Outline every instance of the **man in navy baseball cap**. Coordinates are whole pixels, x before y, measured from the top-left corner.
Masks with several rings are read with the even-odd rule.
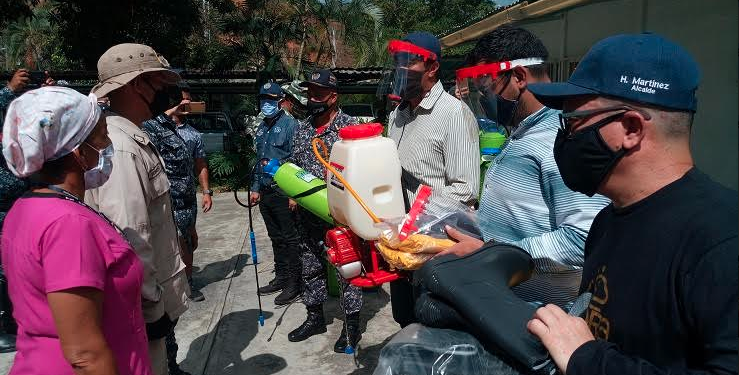
[[[310,80],[302,82],[299,85],[303,87],[317,86],[334,90],[334,91],[338,89],[337,79],[330,69],[318,69],[311,74]]]
[[[737,373],[737,320],[739,300],[736,250],[739,246],[739,215],[737,193],[719,185],[695,167],[690,150],[690,136],[693,116],[697,109],[696,93],[700,78],[698,65],[684,48],[656,34],[615,35],[598,42],[584,57],[567,83],[531,84],[528,89],[545,105],[562,109],[561,124],[554,146],[554,157],[566,186],[588,195],[600,192],[613,202],[601,211],[593,222],[587,237],[580,292],[593,294],[584,318],[569,316],[559,307],[551,305],[538,309],[527,328],[540,339],[561,371],[567,375],[590,374]]]
[[[594,45],[578,65],[574,73],[566,83],[540,84],[531,85],[530,89],[544,104],[551,108],[561,109],[566,99],[591,95],[608,96],[671,109],[695,112],[697,103],[695,94],[700,78],[700,72],[698,66],[690,54],[682,47],[656,34],[645,33],[633,35],[619,35],[607,38]]]

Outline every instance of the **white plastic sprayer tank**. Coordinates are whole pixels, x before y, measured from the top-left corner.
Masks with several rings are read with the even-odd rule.
[[[379,219],[404,217],[405,211],[401,185],[401,167],[396,145],[393,140],[381,136],[383,129],[382,125],[374,123],[344,127],[339,133],[340,141],[334,143],[330,153],[330,163],[343,177]],[[335,220],[350,227],[355,234],[366,240],[373,240],[379,237],[380,231],[375,227],[371,218],[351,194],[333,174],[328,172],[328,200],[330,213]]]

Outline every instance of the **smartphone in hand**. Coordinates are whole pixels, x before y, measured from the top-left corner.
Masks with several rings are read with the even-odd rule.
[[[204,113],[206,110],[206,103],[204,102],[189,102],[191,103],[187,103],[183,104],[182,109],[184,112],[193,113]]]
[[[30,83],[36,85],[40,86],[46,82],[46,75],[44,71],[30,71],[29,74],[30,79]]]

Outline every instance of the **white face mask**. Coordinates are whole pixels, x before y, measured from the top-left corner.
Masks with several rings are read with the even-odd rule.
[[[86,190],[93,189],[102,186],[107,181],[111,174],[113,166],[112,163],[112,158],[114,150],[112,144],[102,150],[97,149],[85,142],[85,144],[97,151],[99,155],[98,164],[92,169],[85,171],[84,176]]]

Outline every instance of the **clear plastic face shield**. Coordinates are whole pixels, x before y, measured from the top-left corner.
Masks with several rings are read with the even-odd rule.
[[[481,129],[485,130],[510,126],[518,101],[504,98],[500,95],[510,83],[512,70],[514,67],[538,65],[544,62],[542,58],[527,58],[508,61],[498,62],[459,69],[456,72],[457,93],[460,100],[472,110],[478,120]]]
[[[426,70],[426,62],[438,60],[436,54],[432,52],[405,41],[397,40],[391,40],[388,45],[388,51],[393,58],[394,68],[392,72],[384,78],[378,90],[378,96],[387,96],[389,100],[398,102],[402,101],[406,101],[418,98],[423,92],[421,84],[421,80]]]

